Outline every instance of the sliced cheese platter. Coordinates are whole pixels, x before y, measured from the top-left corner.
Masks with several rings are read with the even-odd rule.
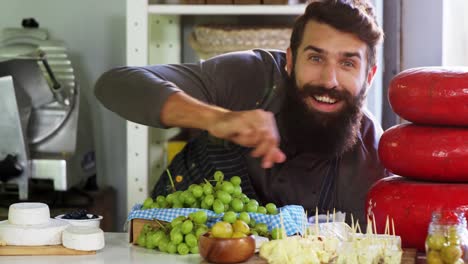
[[[21,256],[44,255],[85,255],[96,254],[96,251],[104,248],[105,243],[104,238],[104,233],[99,227],[93,226],[75,226],[64,220],[50,218],[50,211],[48,205],[43,203],[29,202],[10,204],[8,215],[8,220],[0,221],[0,256]]]

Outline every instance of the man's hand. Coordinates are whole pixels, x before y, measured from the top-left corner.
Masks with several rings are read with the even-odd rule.
[[[285,161],[285,154],[279,148],[279,143],[280,139],[273,113],[262,110],[245,111],[233,112],[227,111],[218,115],[212,124],[207,129],[209,133],[216,137],[228,140],[243,146],[255,148],[250,154],[254,157],[262,157],[262,168],[271,168],[274,163],[280,163]]]
[[[206,104],[191,97],[182,92],[178,92],[169,97],[161,111],[161,122],[165,125],[171,127],[171,126],[188,128],[196,128],[206,130],[211,134],[216,137],[228,140],[243,146],[254,148],[251,154],[254,157],[262,157],[262,167],[267,168],[271,168],[274,163],[281,163],[286,159],[285,155],[279,148],[279,143],[280,139],[273,113],[262,110],[238,111],[230,111],[226,109],[211,105]]]

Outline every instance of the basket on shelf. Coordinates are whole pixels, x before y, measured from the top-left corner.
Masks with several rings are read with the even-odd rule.
[[[255,48],[275,49],[286,50],[289,44],[292,29],[287,27],[270,27],[260,26],[256,27],[216,25],[199,25],[194,27],[193,31],[189,38],[190,45],[201,59],[206,59],[221,54],[234,51],[247,50]]]

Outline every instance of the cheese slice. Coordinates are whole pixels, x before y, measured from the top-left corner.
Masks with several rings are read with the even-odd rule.
[[[9,206],[8,216],[8,220],[11,224],[18,225],[38,225],[47,224],[50,219],[50,213],[48,205],[43,203],[31,203],[14,203]]]
[[[64,221],[53,219],[49,219],[49,222],[45,224],[33,225],[15,225],[10,223],[9,220],[1,221],[0,224],[0,240],[4,241],[7,245],[24,246],[33,246],[54,245],[58,245],[62,243],[62,232],[69,224]]]
[[[63,246],[67,248],[78,250],[91,251],[99,250],[103,248],[105,244],[104,237],[104,233],[101,229],[96,227],[80,226],[70,226],[63,231],[62,240]]]

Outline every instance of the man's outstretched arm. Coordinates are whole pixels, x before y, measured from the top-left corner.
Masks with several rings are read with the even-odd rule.
[[[272,76],[263,76],[266,72],[264,62],[259,57],[248,54],[244,56],[225,56],[198,64],[174,65],[160,65],[144,67],[123,67],[114,69],[102,75],[97,84],[95,90],[96,97],[109,109],[131,121],[155,127],[174,127],[195,128],[206,130],[215,137],[226,139],[241,145],[254,148],[252,154],[256,157],[263,157],[263,167],[271,167],[273,163],[284,161],[284,155],[279,149],[279,137],[274,118],[271,113],[260,110],[250,110],[255,108],[255,103],[263,96],[265,85],[265,80]]]

